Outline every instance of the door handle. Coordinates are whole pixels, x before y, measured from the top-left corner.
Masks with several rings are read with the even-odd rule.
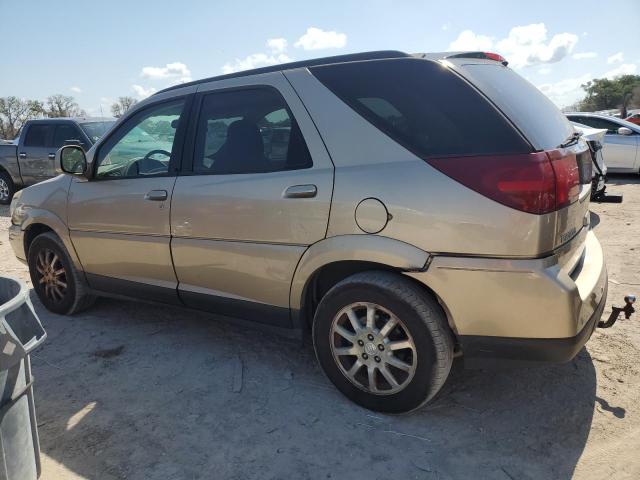
[[[146,194],[144,198],[146,199],[144,200],[157,201],[163,201],[167,199],[168,198],[168,194],[166,190],[152,190]]]
[[[49,159],[55,159],[55,153],[49,153],[48,156]]]
[[[27,157],[26,153],[24,152],[20,152],[19,154],[19,158],[22,158],[23,159]]]
[[[288,187],[284,192],[283,196],[286,198],[314,198],[317,194],[317,189],[316,185],[308,184],[310,185],[296,185]]]

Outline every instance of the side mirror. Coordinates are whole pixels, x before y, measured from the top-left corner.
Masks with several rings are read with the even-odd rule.
[[[65,140],[64,144],[65,146],[70,145],[72,145],[83,146],[84,144],[81,140],[77,139],[67,139],[69,140]]]
[[[81,147],[74,145],[69,145],[61,147],[56,153],[56,164],[59,166],[61,173],[67,173],[80,176],[84,176],[87,169],[87,162],[85,152]]]
[[[634,132],[632,130],[627,127],[620,127],[617,131],[618,134],[621,135],[630,135]]]

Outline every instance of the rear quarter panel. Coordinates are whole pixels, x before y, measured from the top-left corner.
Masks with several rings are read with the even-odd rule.
[[[20,170],[17,158],[17,146],[12,144],[0,145],[0,170],[6,170],[11,176],[15,185],[22,185],[22,179],[20,174]]]
[[[391,216],[385,228],[377,234],[406,242],[430,253],[452,253],[470,255],[529,257],[553,250],[555,242],[556,213],[541,215],[527,214],[497,203],[462,185],[438,171],[381,132],[357,114],[325,87],[305,68],[285,73],[305,104],[325,142],[336,168],[334,192],[327,236],[354,234],[364,234],[355,221],[355,208],[361,200],[370,197],[377,198],[383,202]]]

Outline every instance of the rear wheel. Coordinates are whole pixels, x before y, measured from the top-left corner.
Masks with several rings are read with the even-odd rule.
[[[59,314],[72,314],[80,311],[92,305],[96,298],[87,293],[81,274],[74,266],[61,240],[53,232],[47,232],[36,237],[30,245],[28,255],[28,261],[31,279],[35,290],[42,304],[50,311]]]
[[[15,186],[11,177],[8,173],[4,171],[0,171],[0,204],[9,204],[15,192]]]
[[[437,393],[444,383],[451,367],[453,355],[453,337],[441,307],[433,298],[408,279],[396,274],[384,272],[367,272],[354,275],[337,284],[322,299],[315,316],[313,330],[314,345],[319,362],[327,375],[340,391],[356,403],[373,410],[395,413],[411,411],[425,404]]]

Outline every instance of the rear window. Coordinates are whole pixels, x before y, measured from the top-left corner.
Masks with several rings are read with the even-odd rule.
[[[489,63],[481,64],[466,64],[460,69],[461,73],[482,91],[523,133],[528,140],[539,150],[546,150],[556,148],[573,134],[573,127],[552,101],[533,85],[512,70],[499,64]]]
[[[463,79],[453,72],[437,63],[419,59],[401,59],[346,63],[311,68],[312,73],[328,88],[358,113],[393,139],[422,158],[449,156],[518,153],[530,152],[530,147],[496,109]]]

